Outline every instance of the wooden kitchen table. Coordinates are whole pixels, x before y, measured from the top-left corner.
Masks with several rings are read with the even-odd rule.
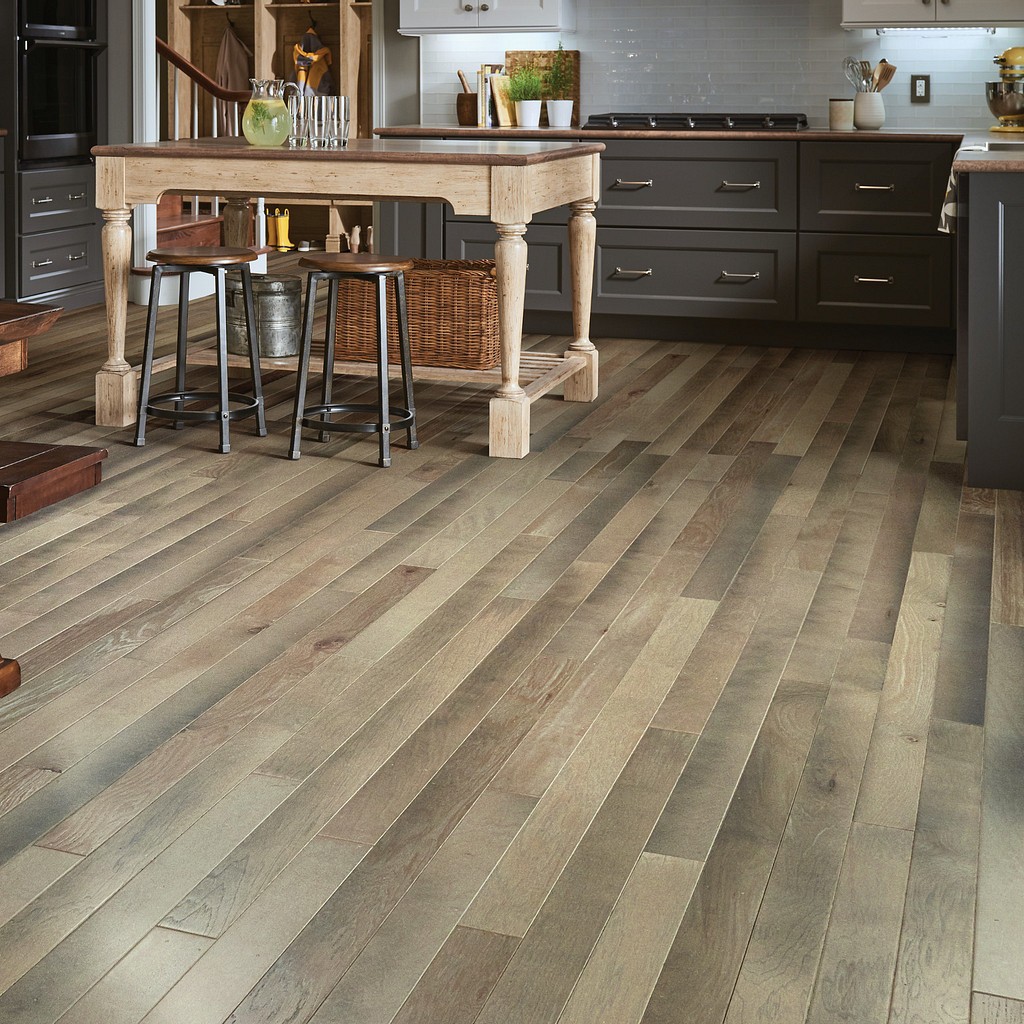
[[[131,255],[131,211],[139,203],[156,203],[164,192],[228,196],[225,212],[226,244],[236,244],[248,229],[250,197],[385,200],[448,201],[458,214],[486,216],[495,223],[501,362],[500,381],[490,403],[489,451],[492,456],[519,458],[529,453],[530,403],[563,381],[566,400],[593,401],[598,391],[598,354],[589,337],[596,232],[595,209],[599,191],[599,143],[521,141],[354,140],[343,150],[257,149],[235,138],[95,147],[97,204],[104,216],[103,245],[108,331],[108,358],[96,375],[96,421],[105,426],[127,426],[136,416],[138,371],[124,359],[126,315]],[[521,344],[527,261],[526,228],[534,213],[563,205],[570,205],[569,232],[574,338],[564,356],[531,353],[521,375]],[[468,378],[473,371],[445,370],[447,379]]]

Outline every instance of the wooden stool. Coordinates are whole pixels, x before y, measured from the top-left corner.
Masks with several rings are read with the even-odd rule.
[[[289,458],[299,459],[301,430],[303,425],[320,430],[320,441],[325,439],[325,431],[375,433],[379,434],[379,466],[391,466],[390,437],[392,429],[406,429],[408,448],[417,449],[412,374],[405,296],[404,272],[413,266],[412,260],[383,258],[370,254],[332,254],[311,255],[300,259],[299,266],[310,270],[299,360],[292,433]],[[338,282],[347,278],[375,280],[377,302],[378,400],[376,404],[332,402],[332,392],[338,301]],[[306,406],[305,401],[317,287],[321,281],[328,281],[329,293],[321,405]],[[394,280],[402,373],[404,407],[391,406],[389,396],[387,316],[387,278]],[[333,422],[329,417],[335,414],[371,414],[375,419],[362,422]]]
[[[219,247],[156,248],[147,254],[147,260],[154,262],[140,384],[135,446],[144,446],[147,415],[173,420],[175,429],[180,429],[186,421],[220,421],[220,453],[229,453],[229,421],[252,415],[256,416],[258,437],[266,436],[265,416],[255,329],[255,314],[249,265],[258,255],[249,248]],[[216,294],[218,391],[185,391],[189,277],[194,271],[214,275]],[[161,279],[166,274],[180,274],[175,390],[151,397],[150,390]],[[227,331],[224,312],[226,268],[239,268],[241,275],[246,321],[253,396],[228,391]],[[184,409],[185,402],[213,402],[217,408],[204,410]]]

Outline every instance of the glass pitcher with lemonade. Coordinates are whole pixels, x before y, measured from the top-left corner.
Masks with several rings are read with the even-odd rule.
[[[274,79],[268,80],[250,79],[253,90],[242,117],[242,131],[247,141],[254,146],[267,147],[279,146],[288,138],[291,128],[291,119],[285,104],[285,94],[289,88],[299,90],[295,84]]]

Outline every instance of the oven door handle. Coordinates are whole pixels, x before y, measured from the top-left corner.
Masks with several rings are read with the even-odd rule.
[[[38,46],[65,48],[70,48],[100,52],[107,48],[107,42],[87,41],[64,39],[49,39],[27,38],[23,40],[25,54],[29,53]]]

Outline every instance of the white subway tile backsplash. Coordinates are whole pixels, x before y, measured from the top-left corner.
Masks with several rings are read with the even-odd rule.
[[[560,39],[568,49],[580,49],[583,116],[604,111],[733,110],[803,111],[815,127],[826,124],[828,98],[853,94],[842,72],[842,59],[849,54],[876,62],[883,56],[900,69],[884,95],[888,127],[978,130],[993,123],[984,99],[984,83],[997,78],[991,57],[1012,45],[1024,45],[1023,30],[1000,30],[995,34],[886,33],[840,29],[841,0],[681,0],[677,4],[650,0],[578,0],[575,32],[423,36],[421,41],[422,121],[429,124],[455,124],[456,69],[472,71],[482,63],[501,61],[507,49],[555,49]],[[928,105],[910,105],[909,74],[931,74],[932,102]]]

